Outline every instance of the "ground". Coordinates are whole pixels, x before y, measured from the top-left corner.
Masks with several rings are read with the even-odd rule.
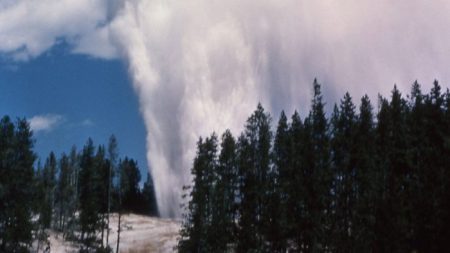
[[[149,252],[162,253],[175,252],[174,247],[176,244],[178,233],[180,229],[180,223],[170,219],[163,219],[132,214],[122,215],[121,226],[120,253],[151,253]],[[51,253],[69,253],[77,251],[77,247],[71,243],[62,240],[62,235],[52,231],[50,235]],[[110,223],[110,238],[109,243],[115,253],[117,238],[117,230],[118,214],[111,214]]]

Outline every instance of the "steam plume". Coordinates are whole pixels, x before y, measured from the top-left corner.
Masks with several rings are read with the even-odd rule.
[[[33,58],[51,47],[58,38],[64,37],[73,47],[73,53],[82,53],[104,58],[120,57],[128,62],[133,85],[140,102],[140,108],[147,130],[147,158],[154,177],[159,207],[163,216],[178,216],[182,185],[189,183],[189,172],[198,136],[214,132],[221,133],[226,127],[237,133],[259,101],[271,112],[277,114],[284,108],[289,115],[296,108],[304,115],[309,106],[311,82],[316,76],[323,85],[326,101],[336,102],[346,91],[350,91],[356,100],[367,92],[373,99],[378,92],[387,95],[395,82],[405,93],[416,78],[428,89],[435,77],[444,84],[450,80],[450,29],[450,2],[445,0],[425,1],[420,0],[378,1],[345,0],[341,1],[329,0],[318,1],[302,0],[108,0],[44,0],[40,1],[26,0],[0,2],[0,50],[20,60]],[[58,15],[45,15],[46,10]]]
[[[161,214],[168,216],[179,215],[181,186],[189,183],[189,171],[194,153],[195,143],[199,135],[206,135],[213,131],[220,132],[229,127],[235,132],[239,131],[245,120],[260,100],[268,110],[278,114],[281,108],[291,112],[296,108],[303,112],[308,110],[311,83],[315,76],[325,85],[325,93],[328,101],[336,101],[347,89],[357,98],[368,92],[373,98],[378,91],[386,95],[396,81],[405,91],[416,78],[431,83],[433,78],[449,80],[445,66],[449,66],[450,34],[447,28],[450,4],[444,1],[434,4],[429,4],[422,1],[400,1],[394,2],[385,0],[374,2],[353,0],[343,1],[262,0],[252,1],[232,0],[224,1],[196,0],[190,1],[125,1],[110,26],[112,35],[128,62],[135,89],[140,99],[141,111],[148,131],[147,142],[149,167],[153,170]]]

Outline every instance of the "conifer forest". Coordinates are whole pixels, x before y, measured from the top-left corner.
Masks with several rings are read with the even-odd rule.
[[[119,227],[121,214],[131,212],[154,216],[158,215],[152,177],[148,174],[142,189],[139,185],[141,177],[136,161],[127,157],[119,159],[117,139],[112,135],[107,146],[101,145],[95,146],[90,138],[81,150],[77,150],[74,146],[69,152],[56,156],[52,151],[44,161],[38,160],[33,150],[34,141],[29,125],[25,119],[14,121],[6,115],[0,121],[0,253],[50,252],[51,248],[48,239],[48,232],[50,228],[59,232],[64,240],[76,242],[79,246],[79,252],[110,252],[114,250],[108,245],[109,235],[109,221],[110,213],[114,212],[119,214]]]
[[[243,132],[235,138],[229,130],[219,136],[215,133],[208,137],[198,139],[196,156],[191,169],[193,180],[191,185],[185,187],[185,212],[178,248],[179,252],[405,252],[447,252],[450,233],[450,96],[448,89],[444,93],[436,80],[429,93],[424,93],[416,81],[412,86],[410,94],[404,95],[394,86],[389,98],[379,97],[375,106],[365,95],[357,104],[347,92],[330,113],[326,113],[320,85],[314,80],[310,112],[302,119],[297,111],[290,118],[282,111],[274,129],[273,119],[260,104],[247,121]]]
[[[443,91],[436,80],[428,93],[424,93],[417,81],[412,85],[410,93],[404,96],[395,86],[388,98],[379,96],[375,104],[366,95],[357,102],[347,92],[329,114],[318,82],[314,80],[310,110],[303,119],[296,110],[290,118],[282,111],[275,126],[271,115],[259,104],[245,124],[243,132],[236,137],[228,130],[219,136],[215,132],[207,137],[200,137],[191,169],[192,183],[183,187],[182,220],[178,242],[174,250],[181,252],[356,252],[447,252],[450,233],[450,91]],[[5,115],[0,121],[0,252],[49,252],[48,229],[59,231],[65,240],[79,244],[79,252],[119,252],[121,214],[132,213],[159,216],[152,175],[148,174],[143,185],[137,162],[129,157],[119,157],[118,143],[113,134],[106,145],[95,145],[90,138],[79,151],[76,147],[58,156],[52,152],[44,159],[39,159],[33,150],[35,139],[26,119],[13,120]],[[109,219],[111,213],[117,213],[119,217],[117,248],[113,249],[108,243],[110,230]]]

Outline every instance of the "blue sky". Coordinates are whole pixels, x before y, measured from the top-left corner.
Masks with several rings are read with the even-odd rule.
[[[6,59],[2,60],[0,66],[0,114],[30,119],[36,116],[41,117],[41,123],[37,128],[34,135],[36,142],[34,151],[44,160],[51,150],[56,153],[69,152],[72,145],[76,145],[78,149],[82,148],[88,137],[92,138],[95,144],[106,144],[110,135],[115,134],[119,143],[119,151],[121,155],[137,159],[141,170],[142,177],[145,181],[147,168],[145,142],[145,128],[139,112],[138,102],[127,74],[126,67],[120,60],[103,60],[81,55],[70,54],[69,47],[62,42],[38,57],[26,62],[13,62]]]

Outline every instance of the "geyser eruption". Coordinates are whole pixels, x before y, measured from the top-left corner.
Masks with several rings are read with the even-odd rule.
[[[203,19],[191,19],[196,16],[214,15],[208,5],[192,8],[191,3],[180,4],[174,1],[126,1],[110,27],[113,35],[129,63],[130,73],[141,104],[141,110],[148,131],[147,140],[149,166],[153,173],[160,211],[163,216],[179,216],[182,189],[183,185],[189,184],[189,172],[195,143],[199,135],[205,135],[214,130],[223,131],[225,127],[236,128],[244,121],[246,115],[256,104],[259,97],[257,83],[258,72],[253,66],[254,53],[247,43],[237,20],[226,15],[216,16],[214,20],[204,17],[212,22],[206,26]]]
[[[290,114],[297,108],[303,115],[308,110],[312,80],[316,77],[324,86],[325,97],[331,107],[348,89],[356,100],[367,92],[375,101],[377,92],[387,96],[394,82],[406,93],[411,83],[417,78],[427,90],[435,77],[445,85],[449,80],[450,24],[450,2],[445,0],[428,1],[414,0],[389,1],[333,0],[316,1],[302,0],[192,0],[188,1],[170,0],[44,0],[7,0],[0,2],[0,52],[17,61],[27,60],[37,56],[62,39],[72,46],[73,52],[109,59],[120,57],[128,63],[130,76],[140,103],[140,108],[147,130],[147,158],[154,177],[160,211],[163,216],[179,216],[182,186],[190,183],[190,170],[197,138],[215,131],[219,134],[227,128],[236,133],[241,129],[246,119],[259,102],[276,117],[283,108]]]
[[[149,166],[153,172],[160,211],[163,216],[179,216],[182,186],[190,183],[189,171],[197,138],[215,131],[220,134],[226,127],[235,132],[240,130],[246,118],[260,100],[268,110],[278,114],[282,108],[290,113],[296,108],[302,112],[306,111],[309,103],[310,85],[315,76],[325,83],[325,95],[332,101],[336,101],[347,89],[357,98],[368,92],[374,98],[378,91],[387,95],[394,81],[406,90],[416,77],[430,84],[433,78],[442,78],[449,61],[443,52],[448,52],[450,37],[445,25],[449,19],[443,10],[449,8],[450,4],[433,5],[407,1],[393,3],[387,0],[375,3],[355,0],[340,2],[333,1],[273,0],[244,1],[240,0],[217,1],[205,0],[182,1],[170,0],[131,0],[122,2],[122,7],[110,24],[110,33],[128,62],[135,89],[140,101],[142,114],[148,131],[147,140]],[[403,15],[405,7],[410,12],[408,16]],[[431,49],[423,50],[424,45],[430,45]]]

